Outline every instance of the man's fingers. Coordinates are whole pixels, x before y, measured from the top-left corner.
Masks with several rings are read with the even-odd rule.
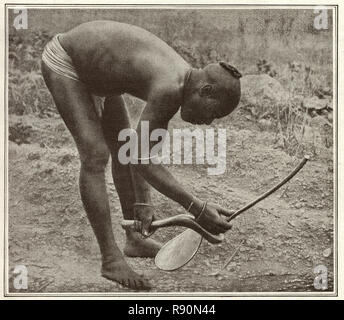
[[[206,228],[209,232],[215,235],[217,235],[225,232],[232,228],[232,225],[228,223],[224,220],[222,218],[218,218],[220,219],[217,219],[210,224],[210,222]]]
[[[152,233],[153,232],[149,229],[151,229],[151,225],[154,219],[154,216],[152,216],[148,219],[144,219],[146,220],[142,221],[142,234],[146,237],[150,236]]]
[[[153,233],[151,229],[151,225],[154,219],[154,215],[150,206],[134,206],[134,214],[135,220],[139,220],[140,224],[135,230],[140,232],[144,237],[148,237],[149,236]]]
[[[138,232],[142,233],[142,222],[138,220],[134,220],[134,230]]]
[[[218,235],[218,234],[222,233],[220,229],[215,227],[208,227],[207,230],[208,231],[212,234],[214,235]]]
[[[102,117],[103,111],[103,107],[102,103],[97,103],[99,102],[95,101],[95,110],[98,117],[99,118],[101,119]]]
[[[143,223],[142,226],[142,234],[147,237],[149,235],[149,231],[150,223]]]
[[[232,228],[232,225],[225,220],[221,218],[221,219],[218,224],[219,228],[222,228],[220,229],[224,231],[224,232]]]
[[[224,217],[224,220],[227,222],[233,221],[232,220],[230,216],[228,217],[226,217],[228,216]]]
[[[219,206],[218,211],[219,213],[223,215],[228,217],[232,216],[235,212],[234,210],[230,210],[220,207]]]
[[[236,212],[234,211],[236,210],[230,210],[222,207],[216,204],[211,203],[210,205],[215,208],[218,212],[218,213],[223,215],[229,217]]]

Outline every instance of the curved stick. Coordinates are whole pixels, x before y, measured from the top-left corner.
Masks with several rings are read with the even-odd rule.
[[[228,222],[232,220],[239,215],[250,208],[270,195],[277,190],[286,183],[298,173],[303,167],[309,159],[310,157],[306,154],[303,159],[295,169],[287,176],[280,182],[269,190],[257,198],[240,209],[238,210],[226,219]]]
[[[191,229],[203,236],[206,240],[213,244],[217,244],[223,241],[224,234],[214,235],[209,232],[201,226],[195,221],[194,217],[188,214],[180,214],[178,215],[159,220],[152,221],[150,228],[153,232],[159,228],[173,226],[177,226],[186,227]],[[137,222],[134,220],[122,220],[121,224],[124,229],[134,228]]]

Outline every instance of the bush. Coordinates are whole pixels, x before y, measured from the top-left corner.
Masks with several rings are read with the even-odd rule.
[[[42,116],[48,116],[52,113],[56,113],[52,98],[46,87],[40,71],[41,56],[45,43],[51,38],[44,32],[35,32],[29,37],[20,34],[10,35],[9,42],[9,71],[8,75],[9,83],[8,99],[9,113],[18,115],[29,114],[33,113]]]

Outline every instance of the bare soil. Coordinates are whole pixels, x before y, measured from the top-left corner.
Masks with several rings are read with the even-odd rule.
[[[224,242],[219,245],[212,245],[204,241],[196,257],[186,266],[176,272],[163,272],[154,265],[153,259],[126,258],[134,269],[145,273],[153,283],[153,292],[289,292],[317,291],[313,285],[316,265],[325,265],[328,270],[328,291],[333,291],[334,251],[333,176],[332,149],[328,149],[328,157],[315,157],[286,186],[233,221],[233,229],[226,234]],[[13,286],[13,268],[20,263],[28,268],[29,285],[26,292],[44,293],[49,292],[94,292],[115,293],[132,291],[100,277],[100,256],[96,241],[82,206],[78,189],[79,160],[71,136],[58,116],[42,119],[32,116],[10,116],[10,126],[27,125],[25,141],[17,137],[9,142],[9,221],[9,292],[18,292]],[[227,172],[218,176],[207,176],[206,167],[193,165],[170,166],[170,170],[185,187],[200,198],[209,200],[232,209],[237,209],[267,190],[291,171],[300,160],[289,156],[282,150],[275,147],[273,134],[242,122],[233,120],[227,130]],[[121,249],[124,245],[124,233],[119,223],[122,218],[119,201],[108,169],[106,176],[110,200],[114,234]],[[184,212],[179,205],[154,191],[153,195],[157,219]],[[217,278],[208,274],[217,270],[232,253],[242,240],[246,241],[226,269]],[[182,228],[168,228],[157,231],[153,237],[164,242],[181,232]],[[172,128],[181,122],[177,119],[172,122]]]

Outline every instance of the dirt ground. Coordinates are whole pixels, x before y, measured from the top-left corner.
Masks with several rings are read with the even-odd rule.
[[[315,276],[314,268],[320,264],[328,268],[328,291],[333,291],[334,249],[333,184],[333,165],[330,157],[319,157],[308,162],[301,172],[284,187],[268,198],[233,221],[233,229],[226,234],[224,242],[219,245],[212,245],[204,241],[196,257],[187,265],[178,271],[164,272],[157,268],[152,259],[128,258],[128,262],[135,270],[144,272],[152,280],[153,292],[214,292],[218,293],[245,292],[294,292],[315,291],[313,284]],[[9,292],[18,292],[13,286],[13,268],[20,263],[28,268],[28,292],[44,293],[49,292],[85,292],[123,293],[132,291],[100,277],[100,256],[96,241],[82,206],[77,186],[79,162],[73,142],[62,121],[57,115],[46,120],[31,116],[11,116],[10,123],[29,124],[27,143],[19,144],[9,141]],[[170,167],[171,171],[187,189],[200,198],[210,200],[231,209],[237,209],[267,190],[289,173],[300,160],[289,156],[282,150],[275,147],[272,134],[253,126],[248,130],[238,122],[232,121],[227,131],[227,172],[218,176],[207,176],[205,166],[187,165]],[[119,224],[122,217],[118,198],[108,169],[106,175],[115,235],[121,250],[124,245],[124,232]],[[153,196],[157,219],[184,212],[180,206],[154,191]],[[164,242],[181,232],[182,228],[166,228],[156,232],[153,237]],[[226,270],[216,277],[208,274],[217,270],[232,253],[243,239],[244,243]],[[179,122],[175,119],[171,127]]]

